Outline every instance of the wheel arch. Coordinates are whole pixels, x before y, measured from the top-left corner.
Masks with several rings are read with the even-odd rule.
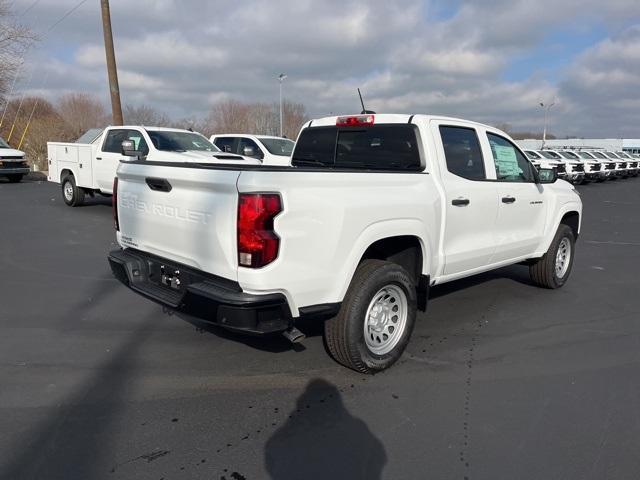
[[[404,228],[399,228],[399,225],[385,225],[381,229],[379,224],[374,231],[370,231],[368,235],[362,235],[352,250],[348,258],[352,259],[348,266],[344,276],[345,281],[340,293],[340,299],[344,297],[358,266],[366,259],[374,259],[390,261],[404,267],[414,280],[418,296],[418,306],[421,311],[426,310],[426,303],[430,281],[430,253],[429,240],[424,233],[420,233],[419,223],[415,225],[404,224]],[[389,232],[395,232],[391,236]]]
[[[72,168],[66,167],[60,171],[59,178],[61,184],[66,176],[71,175],[75,178],[77,178],[76,172],[75,172]]]

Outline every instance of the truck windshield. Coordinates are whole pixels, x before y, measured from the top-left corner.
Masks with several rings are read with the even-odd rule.
[[[177,152],[194,151],[221,152],[218,148],[207,140],[204,136],[196,133],[171,131],[163,131],[157,130],[155,131],[148,131],[149,136],[155,148],[161,151],[172,151]]]
[[[5,140],[1,137],[0,138],[0,148],[10,148],[10,147]]]
[[[549,159],[553,159],[558,160],[558,159],[562,160],[562,157],[555,152],[549,151],[540,151],[540,154],[544,156],[545,158]]]
[[[282,139],[260,138],[260,142],[264,145],[269,152],[274,155],[285,156],[292,156],[293,150],[295,144],[292,140],[286,139]]]
[[[587,152],[579,152],[579,156],[584,159],[594,159],[594,156],[591,154]]]
[[[292,166],[309,166],[323,168],[350,169],[418,171],[422,170],[415,125],[405,124],[381,124],[365,127],[314,127],[305,129],[301,134],[294,151],[292,161]]]
[[[525,153],[529,159],[540,159],[541,157],[536,153],[532,151],[525,151]]]
[[[566,158],[571,159],[581,159],[575,153],[571,152],[559,152],[560,154]]]
[[[591,154],[597,158],[604,159],[608,158],[602,154],[603,153],[597,152],[590,152]]]

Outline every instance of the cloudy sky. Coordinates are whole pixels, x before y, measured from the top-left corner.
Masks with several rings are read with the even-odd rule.
[[[448,0],[111,0],[112,19],[123,103],[148,104],[176,118],[204,116],[211,105],[222,99],[278,101],[278,73],[287,73],[284,88],[286,98],[305,104],[311,116],[359,112],[356,87],[362,88],[368,108],[381,112],[433,113],[459,116],[489,123],[508,123],[516,130],[542,130],[543,116],[538,102],[556,100],[550,116],[550,131],[562,135],[626,137],[640,138],[640,0],[483,0],[467,2]],[[22,87],[54,99],[66,91],[82,90],[100,95],[107,102],[108,89],[98,0],[90,0],[49,33],[43,33],[80,0],[14,0],[15,13],[42,36],[41,43],[26,56],[32,79],[26,74]]]

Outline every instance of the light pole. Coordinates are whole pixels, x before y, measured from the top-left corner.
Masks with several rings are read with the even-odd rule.
[[[546,104],[540,101],[539,105],[544,109],[544,122],[542,148],[544,149],[546,141],[547,122],[548,118],[548,113],[551,108],[555,105],[555,101],[550,102],[552,103]]]
[[[278,75],[279,85],[279,105],[280,133],[280,137],[284,136],[283,135],[283,108],[282,91],[282,87],[283,81],[287,78],[287,74],[282,73]]]

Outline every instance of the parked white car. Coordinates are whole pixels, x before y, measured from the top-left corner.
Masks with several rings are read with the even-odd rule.
[[[387,368],[399,358],[408,343],[419,310],[425,311],[429,287],[512,264],[527,263],[533,283],[550,289],[562,287],[570,275],[581,221],[582,203],[573,185],[557,180],[555,169],[535,169],[509,135],[492,127],[465,120],[425,115],[368,114],[317,119],[304,125],[297,140],[290,168],[267,168],[239,164],[224,167],[214,164],[131,161],[120,163],[114,211],[119,249],[110,253],[109,262],[116,278],[138,293],[184,315],[195,316],[229,329],[253,334],[283,332],[292,342],[304,337],[296,327],[299,318],[325,316],[324,328],[327,349],[338,362],[357,371],[371,373]],[[144,180],[153,177],[172,189],[156,190]],[[165,215],[168,209],[181,215]]]
[[[604,163],[602,162],[589,152],[578,150],[564,150],[563,152],[570,156],[573,155],[583,162],[585,170],[585,178],[589,180],[601,182],[607,179],[607,174]]]
[[[186,130],[157,127],[125,126],[113,126],[107,128],[89,144],[48,142],[49,181],[61,184],[63,200],[69,206],[78,206],[82,204],[87,194],[92,196],[96,193],[111,195],[117,168],[121,160],[142,159],[151,162],[222,163],[228,164],[241,163],[258,164],[256,160],[222,152],[199,133]],[[122,146],[125,141],[130,144],[129,150],[125,151]]]
[[[627,172],[629,176],[634,176],[634,177],[638,176],[639,171],[640,167],[638,160],[632,156],[625,152],[615,152],[616,155],[626,161],[627,165]]]
[[[271,136],[238,134],[217,134],[210,137],[210,141],[218,147],[221,151],[242,155],[246,157],[259,159],[263,165],[284,166],[289,166],[291,161],[291,157],[295,144],[292,140],[284,138]]]
[[[0,137],[0,177],[5,177],[12,183],[17,183],[21,181],[24,176],[30,172],[30,169],[26,161],[24,152],[16,149],[12,149],[4,139]]]
[[[564,170],[566,174],[566,180],[572,183],[579,184],[584,180],[584,166],[579,159],[571,159],[566,156],[562,155],[557,151],[548,149],[536,151],[540,154],[551,160],[555,160],[559,162],[564,166]]]

